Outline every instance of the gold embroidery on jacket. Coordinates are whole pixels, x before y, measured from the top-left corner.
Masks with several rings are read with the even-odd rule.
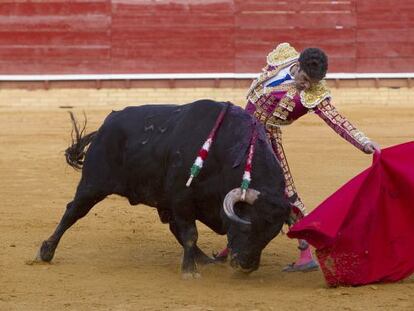
[[[262,96],[255,102],[256,110],[254,114],[257,119],[265,125],[268,130],[270,130],[275,127],[291,124],[294,120],[289,120],[289,115],[294,109],[296,104],[294,100],[294,96],[296,95],[296,89],[293,87],[290,88],[285,86],[283,89],[287,90],[284,95],[276,105],[274,103],[274,98],[272,94],[266,94]]]
[[[267,55],[267,61],[268,65],[275,66],[279,66],[288,62],[295,60],[299,57],[299,53],[288,43],[281,43],[272,51]]]
[[[307,90],[301,91],[300,94],[301,101],[304,107],[311,109],[318,105],[320,103],[324,100],[330,97],[330,92],[327,86],[326,85],[325,81],[320,81],[320,82],[316,84]]]
[[[273,87],[264,87],[261,85],[254,90],[247,98],[250,101],[254,104],[257,102],[262,95],[266,95],[270,94],[274,92],[281,92],[286,91],[289,97],[290,95],[293,99],[293,97],[297,92],[294,83],[286,83]]]

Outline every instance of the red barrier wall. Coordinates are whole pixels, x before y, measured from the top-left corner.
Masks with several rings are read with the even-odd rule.
[[[258,72],[263,67],[266,55],[279,42],[290,42],[299,50],[309,46],[317,46],[325,49],[330,58],[330,72],[414,72],[414,0],[352,0],[346,1],[310,0],[304,1],[246,0],[45,0],[0,1],[0,74],[105,73],[153,73]]]

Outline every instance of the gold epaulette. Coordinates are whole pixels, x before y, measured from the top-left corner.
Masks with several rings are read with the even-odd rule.
[[[267,55],[267,63],[268,65],[276,67],[289,62],[294,61],[299,57],[299,53],[288,43],[281,43],[272,51]]]
[[[294,63],[298,59],[300,54],[288,43],[281,43],[271,52],[267,56],[267,65],[262,71],[261,75],[255,80],[253,82],[247,94],[247,98],[252,95],[252,94],[257,87],[278,74],[280,70]],[[269,69],[269,66],[273,67],[273,69]]]
[[[313,108],[323,101],[324,100],[330,97],[331,97],[330,91],[326,84],[326,82],[322,80],[323,81],[321,81],[310,88],[304,91],[301,91],[300,94],[301,101],[303,106],[309,109]]]

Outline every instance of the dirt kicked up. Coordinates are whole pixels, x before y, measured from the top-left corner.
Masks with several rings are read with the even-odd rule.
[[[51,234],[61,217],[67,204],[74,194],[80,175],[65,164],[63,153],[70,142],[71,123],[66,109],[50,108],[35,109],[21,107],[0,109],[0,310],[246,310],[414,310],[414,276],[396,284],[378,284],[355,288],[327,288],[321,272],[287,274],[281,272],[282,266],[295,260],[297,253],[296,242],[281,234],[265,248],[260,269],[247,277],[235,274],[227,264],[223,264],[201,267],[202,278],[197,280],[181,280],[180,271],[182,249],[169,231],[168,226],[161,224],[155,210],[144,206],[130,207],[126,199],[112,196],[100,203],[87,215],[66,232],[57,250],[52,264],[30,265],[42,241]],[[285,148],[298,189],[310,210],[349,179],[371,164],[371,156],[364,154],[338,136],[316,116],[310,114],[284,131]],[[407,106],[367,106],[339,107],[342,112],[365,133],[385,147],[414,139],[414,108]],[[199,223],[199,246],[208,254],[221,249],[226,243],[226,238],[215,234]],[[95,130],[114,107],[84,108],[89,120],[88,129]],[[81,118],[81,109],[74,110]]]

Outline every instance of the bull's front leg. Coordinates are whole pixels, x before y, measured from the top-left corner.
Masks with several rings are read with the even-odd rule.
[[[195,245],[195,260],[197,265],[203,265],[212,264],[217,262],[215,259],[208,256],[197,246],[199,245]],[[182,247],[183,245],[181,238],[178,232],[177,225],[174,220],[170,220],[169,224],[170,230],[174,235]]]
[[[197,244],[198,234],[196,226],[194,221],[188,221],[180,219],[175,220],[177,232],[184,250],[184,252],[181,269],[183,279],[199,278],[200,276],[197,270],[196,260],[197,252]]]

